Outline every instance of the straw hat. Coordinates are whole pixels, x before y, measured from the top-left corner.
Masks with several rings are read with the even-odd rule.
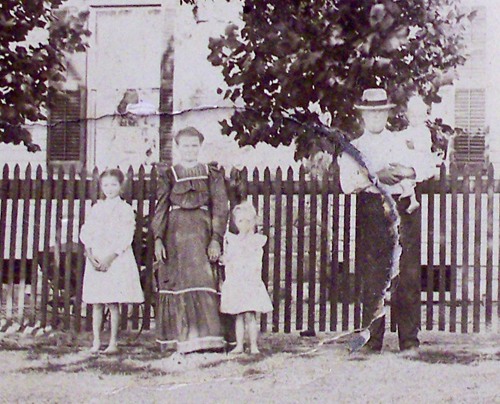
[[[359,104],[355,105],[355,108],[361,110],[382,110],[391,109],[395,107],[396,105],[392,103],[389,103],[386,91],[381,88],[372,88],[364,90],[361,100]]]

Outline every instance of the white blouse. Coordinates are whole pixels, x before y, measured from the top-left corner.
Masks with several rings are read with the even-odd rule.
[[[91,249],[96,257],[104,257],[113,253],[120,255],[131,247],[134,235],[135,227],[135,215],[132,207],[120,198],[119,197],[112,199],[100,200],[91,208],[81,229],[80,234],[80,239],[86,247]]]

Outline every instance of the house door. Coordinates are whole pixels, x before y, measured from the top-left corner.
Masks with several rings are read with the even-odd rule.
[[[89,118],[88,168],[92,170],[95,165],[100,169],[119,166],[123,170],[127,170],[130,165],[136,170],[143,164],[148,170],[152,163],[159,160],[159,121],[157,113],[159,108],[160,70],[162,51],[162,5],[145,5],[143,6],[92,6],[89,23],[92,34],[92,43],[88,55],[88,114]]]

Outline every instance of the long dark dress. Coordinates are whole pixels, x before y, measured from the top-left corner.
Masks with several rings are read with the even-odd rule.
[[[186,168],[180,165],[167,169],[159,169],[158,192],[159,198],[152,223],[152,227],[155,238],[162,238],[167,250],[167,260],[160,268],[158,280],[157,341],[163,348],[176,350],[183,353],[206,349],[223,348],[225,344],[219,314],[219,297],[217,291],[217,273],[208,260],[207,249],[211,240],[218,241],[221,246],[227,224],[228,214],[228,200],[223,175],[213,166],[199,164],[192,168]]]

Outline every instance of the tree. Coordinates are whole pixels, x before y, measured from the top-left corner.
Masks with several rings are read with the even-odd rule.
[[[472,15],[462,12],[456,0],[271,0],[264,2],[257,0],[246,0],[243,9],[243,26],[230,25],[222,36],[210,39],[210,62],[215,66],[220,66],[227,86],[224,96],[234,102],[243,102],[243,108],[236,109],[231,118],[221,122],[223,134],[234,134],[240,145],[255,145],[258,141],[275,145],[297,143],[297,159],[318,149],[339,152],[334,137],[324,130],[326,124],[353,138],[360,134],[360,125],[354,106],[366,87],[384,87],[399,107],[390,123],[395,129],[405,126],[404,107],[410,95],[417,92],[429,103],[440,101],[438,90],[456,66],[465,63],[464,29]]]
[[[22,142],[30,152],[40,150],[39,146],[33,143],[30,132],[23,125],[41,120],[47,120],[44,111],[49,106],[50,92],[57,92],[65,80],[66,62],[66,55],[75,52],[84,52],[87,45],[83,39],[91,33],[85,29],[85,23],[88,13],[84,12],[74,15],[59,9],[67,0],[3,0],[0,7],[0,142],[18,144]]]

